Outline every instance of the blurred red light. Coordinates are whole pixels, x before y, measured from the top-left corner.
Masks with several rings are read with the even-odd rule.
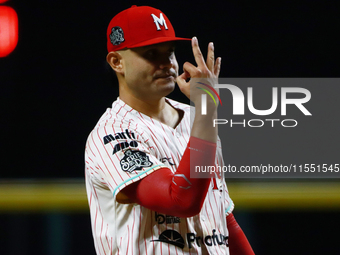
[[[0,57],[4,57],[11,53],[15,48],[17,44],[18,40],[18,17],[16,12],[13,8],[6,6],[0,6]]]
[[[6,2],[8,0],[0,0],[0,4]]]

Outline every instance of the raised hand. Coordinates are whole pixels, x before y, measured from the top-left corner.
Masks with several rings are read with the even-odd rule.
[[[209,43],[208,48],[208,52],[206,62],[199,47],[198,41],[196,37],[192,37],[192,47],[193,53],[197,66],[195,66],[189,62],[185,62],[183,66],[184,71],[181,75],[177,77],[177,83],[181,91],[192,101],[196,104],[200,102],[200,96],[202,93],[202,91],[194,88],[198,87],[203,87],[198,82],[206,83],[213,87],[218,81],[218,77],[220,72],[221,60],[220,56],[215,62],[214,46],[212,42]],[[191,79],[188,81],[186,80]]]

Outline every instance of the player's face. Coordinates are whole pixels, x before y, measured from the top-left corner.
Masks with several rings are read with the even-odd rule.
[[[124,74],[126,83],[129,90],[134,96],[143,97],[143,99],[154,99],[166,96],[174,90],[176,78],[178,75],[178,64],[175,55],[175,48],[173,42],[165,42],[167,43],[162,43],[128,50],[124,55]]]

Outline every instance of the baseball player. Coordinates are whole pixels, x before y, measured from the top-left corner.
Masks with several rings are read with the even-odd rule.
[[[116,15],[110,22],[107,32],[107,61],[117,75],[119,86],[119,96],[102,116],[88,138],[85,153],[86,171],[86,185],[95,247],[97,254],[227,254],[254,254],[245,236],[233,216],[232,212],[234,205],[228,194],[226,184],[221,176],[206,172],[202,178],[192,178],[190,174],[195,166],[222,166],[223,162],[220,142],[217,136],[217,129],[210,123],[215,116],[217,107],[211,99],[207,100],[208,115],[200,114],[201,95],[202,89],[189,89],[202,83],[213,85],[220,72],[221,58],[214,58],[214,45],[209,43],[207,60],[202,57],[197,38],[189,39],[177,37],[169,20],[164,13],[157,9],[146,6],[133,6]],[[186,62],[183,67],[184,72],[178,76],[178,66],[175,55],[175,41],[179,40],[191,40],[196,65]],[[195,103],[196,109],[165,97],[174,89],[176,80],[182,92]]]

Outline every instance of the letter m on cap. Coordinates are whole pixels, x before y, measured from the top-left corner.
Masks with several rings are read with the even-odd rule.
[[[159,19],[156,15],[152,14],[151,15],[153,18],[157,28],[157,30],[161,30],[160,25],[165,27],[166,30],[168,30],[168,28],[165,20],[162,13],[160,13],[160,15]]]

